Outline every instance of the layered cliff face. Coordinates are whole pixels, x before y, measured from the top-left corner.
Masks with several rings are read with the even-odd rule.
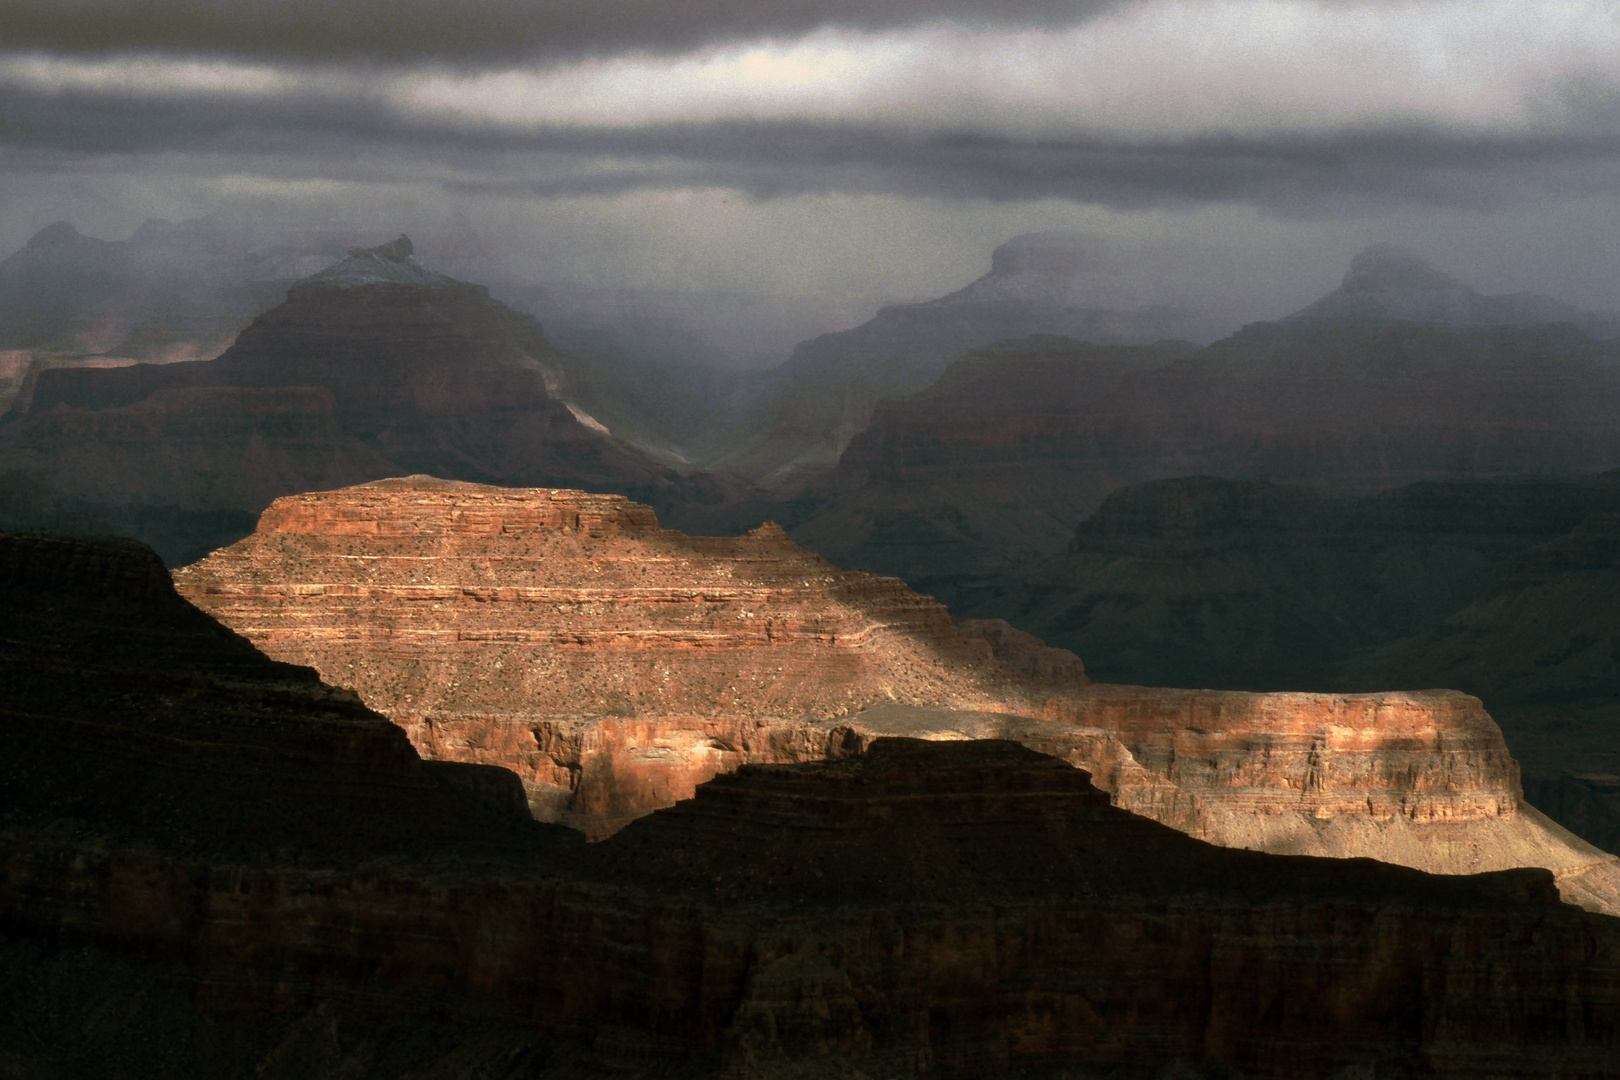
[[[1213,848],[1113,807],[1080,771],[1009,742],[881,740],[839,762],[745,768],[594,846],[513,814],[510,773],[423,764],[392,726],[302,670],[271,662],[173,596],[153,555],[138,549],[0,537],[6,628],[0,632],[0,718],[23,737],[0,772],[0,965],[7,1067],[31,1074],[168,1077],[625,1076],[1156,1076],[1164,1070],[1268,1078],[1418,1073],[1443,1077],[1605,1076],[1620,1045],[1620,923],[1559,904],[1543,870],[1443,878],[1374,863],[1291,858]]]
[[[0,427],[0,470],[117,517],[237,512],[256,514],[279,495],[426,470],[482,481],[584,485],[630,492],[666,508],[693,508],[725,498],[717,484],[676,476],[617,439],[570,401],[565,377],[538,324],[491,299],[485,289],[437,275],[411,259],[409,240],[363,250],[287,290],[287,300],[254,320],[222,356],[207,362],[136,365],[109,370],[39,371],[26,412]],[[162,552],[172,560],[195,557],[236,537],[207,536],[199,549]]]
[[[1613,851],[1620,839],[1610,777],[1620,771],[1612,749],[1617,681],[1609,619],[1617,594],[1614,552],[1620,476],[1609,474],[1431,482],[1353,498],[1295,486],[1193,477],[1122,488],[1077,529],[1068,554],[1008,576],[1001,594],[976,612],[1002,616],[1086,657],[1093,675],[1103,680],[1251,688],[1388,689],[1405,686],[1454,686],[1484,700],[1521,764],[1529,800],[1590,841]]]
[[[1620,880],[1613,858],[1570,839],[1521,806],[1517,768],[1479,701],[1455,694],[1271,695],[1089,686],[1077,659],[999,621],[953,624],[942,608],[893,580],[837,570],[766,526],[741,539],[692,538],[660,529],[648,509],[618,499],[565,491],[513,491],[415,478],[279,500],[251,538],[175,573],[180,592],[279,659],[311,665],[402,725],[424,756],[505,766],[523,778],[534,813],[601,836],[744,763],[792,763],[844,757],[884,735],[1013,739],[1091,771],[1119,805],[1219,843],[1284,851],[1370,855],[1431,869],[1470,872],[1524,864],[1552,867],[1584,902],[1620,911]]]
[[[277,500],[250,538],[176,574],[184,594],[279,657],[315,666],[396,719],[427,756],[500,763],[523,776],[538,810],[616,819],[688,796],[694,784],[755,755],[825,757],[825,742],[799,747],[774,725],[804,717],[823,719],[881,700],[1032,711],[1056,689],[1085,682],[1080,661],[1009,632],[994,641],[960,631],[940,606],[896,581],[840,571],[791,543],[771,524],[740,538],[693,538],[661,529],[650,509],[618,497],[554,490],[497,489],[420,477]]]
[[[1609,850],[1620,849],[1620,759],[1614,736],[1620,719],[1620,647],[1611,622],[1620,594],[1620,514],[1612,507],[1597,507],[1569,529],[1504,556],[1493,565],[1491,588],[1407,636],[1345,659],[1334,676],[1338,683],[1443,678],[1489,700],[1525,769],[1525,784],[1536,802],[1581,835]],[[1620,478],[1608,473],[1594,480],[1614,485]]]

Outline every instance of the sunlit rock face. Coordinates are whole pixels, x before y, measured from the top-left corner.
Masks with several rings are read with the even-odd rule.
[[[1059,687],[1085,683],[1079,660],[1009,632],[993,641],[958,629],[943,608],[894,580],[841,571],[792,544],[771,524],[738,538],[693,538],[660,528],[650,509],[621,498],[566,490],[496,489],[419,477],[281,499],[264,515],[255,536],[177,573],[185,594],[283,658],[297,654],[393,717],[429,756],[493,762],[512,768],[528,782],[537,810],[615,820],[689,795],[695,783],[751,757],[799,759],[827,756],[828,732],[789,734],[795,722],[828,719],[878,700],[1032,712]]]
[[[1448,685],[1484,700],[1520,766],[1529,801],[1605,851],[1620,848],[1620,822],[1613,796],[1620,757],[1612,737],[1620,692],[1620,658],[1612,616],[1620,596],[1620,472],[1559,477],[1534,476],[1429,482],[1358,496],[1266,482],[1189,476],[1121,488],[1075,530],[1068,552],[1010,573],[1000,594],[980,606],[1085,657],[1090,674],[1100,681],[1232,688],[1381,689]]]
[[[1252,694],[1089,685],[1076,658],[996,620],[955,624],[940,606],[894,580],[840,570],[795,546],[769,524],[742,538],[695,538],[662,529],[645,506],[576,491],[490,489],[422,477],[280,499],[264,516],[255,535],[175,574],[180,592],[279,659],[312,666],[400,724],[424,757],[505,766],[523,779],[533,813],[603,837],[639,815],[689,796],[700,782],[748,763],[788,763],[844,758],[886,734],[947,740],[1009,738],[1088,770],[1119,805],[1219,843],[1276,850],[1372,855],[1425,868],[1469,872],[1519,865],[1550,865],[1606,905],[1614,859],[1557,834],[1521,803],[1517,768],[1478,700],[1447,692],[1366,695]]]

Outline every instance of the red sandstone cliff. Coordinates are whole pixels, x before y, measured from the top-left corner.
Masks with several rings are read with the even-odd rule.
[[[819,760],[842,738],[807,725],[881,701],[1034,712],[1051,693],[1085,684],[1079,660],[1014,633],[963,633],[940,606],[894,580],[838,570],[788,541],[773,524],[740,538],[694,538],[660,528],[650,510],[621,498],[573,491],[502,489],[416,478],[277,500],[253,537],[176,574],[183,593],[279,657],[312,665],[390,715],[429,757],[500,764],[523,777],[538,814],[606,826],[689,795],[696,783],[745,760]]]
[[[941,607],[895,580],[837,570],[764,526],[745,538],[695,538],[661,529],[649,510],[619,498],[564,491],[495,489],[413,477],[277,501],[252,537],[174,575],[181,593],[279,659],[310,665],[400,723],[425,757],[506,766],[522,777],[534,813],[602,836],[644,812],[689,796],[699,782],[745,763],[799,762],[843,757],[882,735],[1013,739],[1089,770],[1120,805],[1219,843],[1278,851],[1372,856],[1429,869],[1465,873],[1527,864],[1553,868],[1567,894],[1602,910],[1620,910],[1620,875],[1613,858],[1573,839],[1522,804],[1517,767],[1478,700],[1446,691],[1366,695],[1254,694],[1087,685],[1076,659],[997,622],[954,625]]]

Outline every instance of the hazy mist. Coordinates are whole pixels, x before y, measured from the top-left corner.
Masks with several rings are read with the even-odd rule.
[[[1287,313],[1333,288],[1358,249],[1398,241],[1488,294],[1532,289],[1589,309],[1620,310],[1620,12],[1606,3],[1193,1],[707,5],[534,3],[321,5],[262,1],[220,5],[173,3],[137,20],[125,4],[86,2],[13,6],[0,22],[0,253],[57,219],[103,239],[125,239],[148,218],[246,217],[264,238],[325,221],[381,236],[411,232],[424,262],[489,283],[565,284],[579,296],[628,289],[773,298],[740,307],[725,350],[750,366],[771,361],[793,334],[856,324],[881,304],[944,295],[986,272],[994,246],[1021,232],[1064,231],[1095,242],[1098,305],[1179,303],[1207,309],[1234,326]]]

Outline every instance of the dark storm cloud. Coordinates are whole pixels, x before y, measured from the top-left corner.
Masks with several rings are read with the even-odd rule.
[[[585,187],[728,186],[764,198],[826,192],[879,192],[928,197],[1018,200],[1057,198],[1124,209],[1242,202],[1302,214],[1333,213],[1349,205],[1401,203],[1488,209],[1575,187],[1620,193],[1620,135],[1469,137],[1420,128],[1362,128],[1245,138],[1232,136],[1149,140],[1096,137],[1029,139],[974,133],[908,133],[846,125],[720,123],[701,128],[598,133],[560,132],[547,139],[547,148],[664,162],[665,172],[651,177],[621,168],[607,174],[517,184],[532,194],[582,193]]]
[[[246,101],[225,96],[176,99],[79,92],[56,95],[0,84],[0,147],[50,154],[140,155],[167,152],[255,157],[285,155],[281,172],[300,167],[313,176],[346,174],[355,159],[401,171],[401,179],[433,177],[460,193],[543,195],[606,193],[636,189],[722,186],[764,198],[823,192],[875,192],[932,197],[1007,200],[1059,198],[1121,208],[1242,202],[1308,214],[1364,203],[1488,207],[1571,191],[1620,193],[1620,132],[1589,127],[1539,133],[1476,134],[1425,126],[1353,126],[1281,134],[1134,138],[1112,134],[1035,138],[983,132],[953,132],[851,122],[725,120],[627,128],[511,127],[410,114],[380,100],[293,94]]]
[[[827,25],[874,31],[948,19],[974,24],[1012,26],[1064,26],[1119,6],[1123,0],[476,0],[167,0],[138,4],[123,0],[13,0],[0,6],[0,41],[7,49],[82,55],[153,52],[276,59],[335,60],[361,58],[400,62],[430,60],[472,66],[524,59],[607,54],[626,50],[677,51],[715,42],[763,36],[793,36]]]

